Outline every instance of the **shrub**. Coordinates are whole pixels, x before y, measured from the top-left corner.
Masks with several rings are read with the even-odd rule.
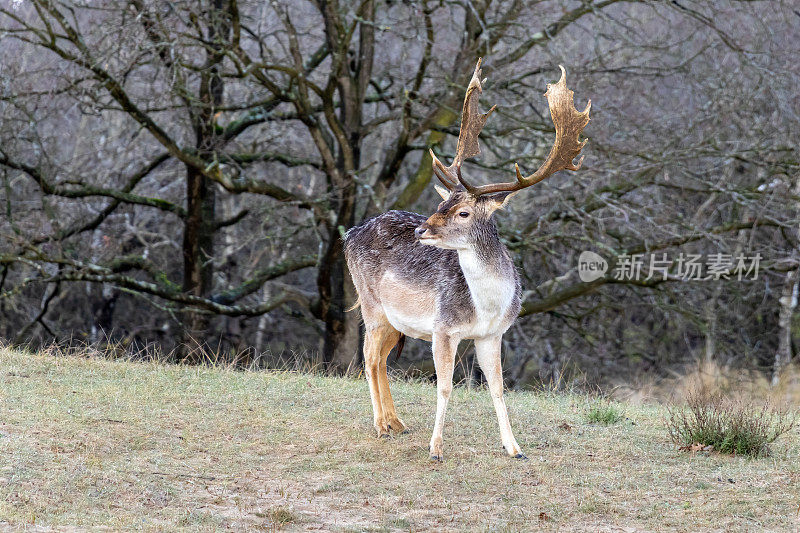
[[[293,522],[296,522],[298,518],[291,510],[281,506],[277,506],[268,510],[265,516],[271,522],[274,527],[279,529]]]
[[[586,417],[589,422],[607,425],[615,424],[616,423],[623,419],[623,414],[620,409],[609,401],[601,400],[596,400],[587,408]]]
[[[701,445],[703,449],[712,449],[718,452],[755,457],[767,456],[770,452],[769,445],[794,427],[797,419],[796,414],[776,409],[767,401],[760,403],[727,397],[720,394],[704,394],[696,392],[687,394],[687,407],[670,407],[667,422],[667,428],[672,439],[676,444],[693,448],[696,444]]]

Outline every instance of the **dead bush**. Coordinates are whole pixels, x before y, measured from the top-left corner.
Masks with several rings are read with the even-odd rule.
[[[687,393],[687,405],[683,407],[673,407],[668,410],[667,428],[672,439],[676,444],[683,446],[701,445],[705,449],[712,449],[718,452],[755,457],[767,456],[770,452],[769,445],[796,425],[797,413],[774,408],[769,401],[757,402],[727,397],[717,393],[708,395],[698,392]]]

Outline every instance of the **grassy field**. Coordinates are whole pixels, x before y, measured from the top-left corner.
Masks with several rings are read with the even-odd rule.
[[[529,461],[514,460],[504,456],[488,392],[457,387],[451,400],[445,432],[445,463],[430,463],[427,451],[435,404],[435,389],[431,384],[399,382],[392,386],[399,414],[411,428],[411,434],[378,440],[373,433],[367,382],[290,373],[236,372],[223,369],[105,361],[101,359],[31,355],[0,348],[0,529],[50,531],[95,529],[188,531],[232,529],[347,531],[468,530],[703,531],[766,530],[797,531],[800,527],[800,438],[797,431],[775,443],[773,457],[758,459],[681,452],[667,439],[663,407],[622,405],[623,420],[609,425],[591,423],[587,417],[591,402],[583,397],[557,394],[511,393],[507,398],[515,434]]]

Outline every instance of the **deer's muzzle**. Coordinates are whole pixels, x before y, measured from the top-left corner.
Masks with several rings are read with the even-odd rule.
[[[425,234],[427,233],[429,228],[426,224],[423,224],[415,229],[415,235],[417,239],[421,239],[426,237],[430,237],[430,234]]]

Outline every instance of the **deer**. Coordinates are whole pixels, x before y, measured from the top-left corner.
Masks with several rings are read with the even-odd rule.
[[[443,429],[447,405],[453,389],[453,376],[458,344],[463,340],[473,340],[476,358],[487,383],[497,417],[503,448],[510,457],[526,459],[513,434],[505,402],[501,355],[502,338],[521,310],[521,281],[511,257],[500,240],[493,214],[506,205],[512,196],[562,170],[579,171],[584,157],[573,163],[588,140],[579,139],[589,121],[590,101],[581,113],[574,106],[573,91],[566,87],[566,71],[560,64],[561,78],[557,83],[547,85],[546,97],[555,129],[555,141],[546,159],[534,173],[525,177],[515,163],[516,181],[475,186],[461,174],[463,160],[480,154],[479,135],[495,106],[482,115],[479,110],[479,100],[485,80],[481,81],[481,58],[478,62],[466,90],[456,151],[452,164],[445,166],[430,149],[433,171],[443,186],[433,185],[443,201],[429,218],[415,213],[391,210],[348,230],[344,238],[345,259],[358,296],[354,309],[360,307],[365,331],[363,348],[364,366],[373,408],[373,424],[379,438],[408,431],[405,424],[397,415],[388,380],[387,359],[395,345],[400,356],[406,336],[431,342],[436,379],[437,398],[433,432],[429,446],[431,461],[443,461]]]

